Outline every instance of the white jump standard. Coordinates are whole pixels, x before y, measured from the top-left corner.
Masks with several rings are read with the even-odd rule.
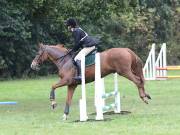
[[[158,55],[157,59],[155,59],[155,44],[152,44],[152,47],[148,57],[146,61],[145,65],[143,69],[144,76],[146,80],[157,80],[162,79],[160,80],[165,79],[163,78],[167,76],[167,71],[165,70],[159,70],[159,69],[167,67],[166,52],[166,45],[164,42],[161,47],[161,49]]]
[[[120,113],[121,112],[120,101],[120,95],[118,89],[117,73],[115,73],[114,78],[114,91],[107,93],[105,93],[104,81],[105,80],[101,78],[101,73],[100,58],[100,54],[98,53],[96,54],[95,67],[95,99],[96,115],[96,120],[101,120],[105,119],[103,117],[103,113],[113,108],[114,108],[114,112],[116,113]],[[105,99],[110,98],[108,97],[113,97],[115,98],[114,103],[112,103],[109,105],[105,105]]]
[[[117,73],[114,74],[114,91],[107,93],[105,93],[104,83],[104,79],[101,78],[101,74],[100,57],[100,53],[96,53],[95,58],[95,100],[96,116],[96,120],[103,120],[103,113],[108,111],[109,110],[114,108],[114,112],[116,113],[120,113],[121,112],[120,101],[120,94],[118,90],[118,84],[117,77]],[[80,121],[86,121],[88,120],[86,102],[86,98],[85,81],[85,56],[84,54],[81,58],[81,68],[82,82],[81,87],[82,93],[82,97],[79,102],[80,108]],[[108,97],[113,97],[115,98],[114,103],[112,103],[109,105],[105,105],[105,99],[110,98]]]

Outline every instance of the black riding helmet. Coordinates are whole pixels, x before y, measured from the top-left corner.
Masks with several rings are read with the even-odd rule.
[[[74,28],[77,26],[77,23],[75,19],[74,18],[70,18],[66,20],[65,23],[66,26],[70,26]]]

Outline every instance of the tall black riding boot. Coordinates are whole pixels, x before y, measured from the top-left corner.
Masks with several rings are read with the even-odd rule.
[[[73,78],[76,80],[81,81],[81,61],[79,60],[76,61],[77,72],[77,76]]]

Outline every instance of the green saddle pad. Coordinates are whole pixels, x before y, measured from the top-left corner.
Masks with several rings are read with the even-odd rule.
[[[85,65],[86,67],[91,65],[95,64],[95,57],[96,51],[97,50],[93,51],[86,56],[85,59]]]

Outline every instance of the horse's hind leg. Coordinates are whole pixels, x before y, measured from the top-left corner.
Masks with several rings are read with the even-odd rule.
[[[140,68],[137,68],[133,71],[135,72],[132,72],[136,78],[136,79],[140,80],[141,84],[140,83],[141,87],[139,87],[143,89],[142,90],[145,95],[145,97],[148,97],[146,98],[151,99],[150,95],[145,92],[144,83],[145,82],[142,70],[141,66]]]
[[[140,98],[146,103],[148,103],[145,97],[147,97],[147,94],[145,93],[144,86],[144,81],[143,83],[140,77],[135,75],[130,71],[127,71],[129,72],[125,72],[124,74],[121,74],[123,76],[135,83],[135,84],[138,88]],[[117,73],[119,74],[121,73]]]

